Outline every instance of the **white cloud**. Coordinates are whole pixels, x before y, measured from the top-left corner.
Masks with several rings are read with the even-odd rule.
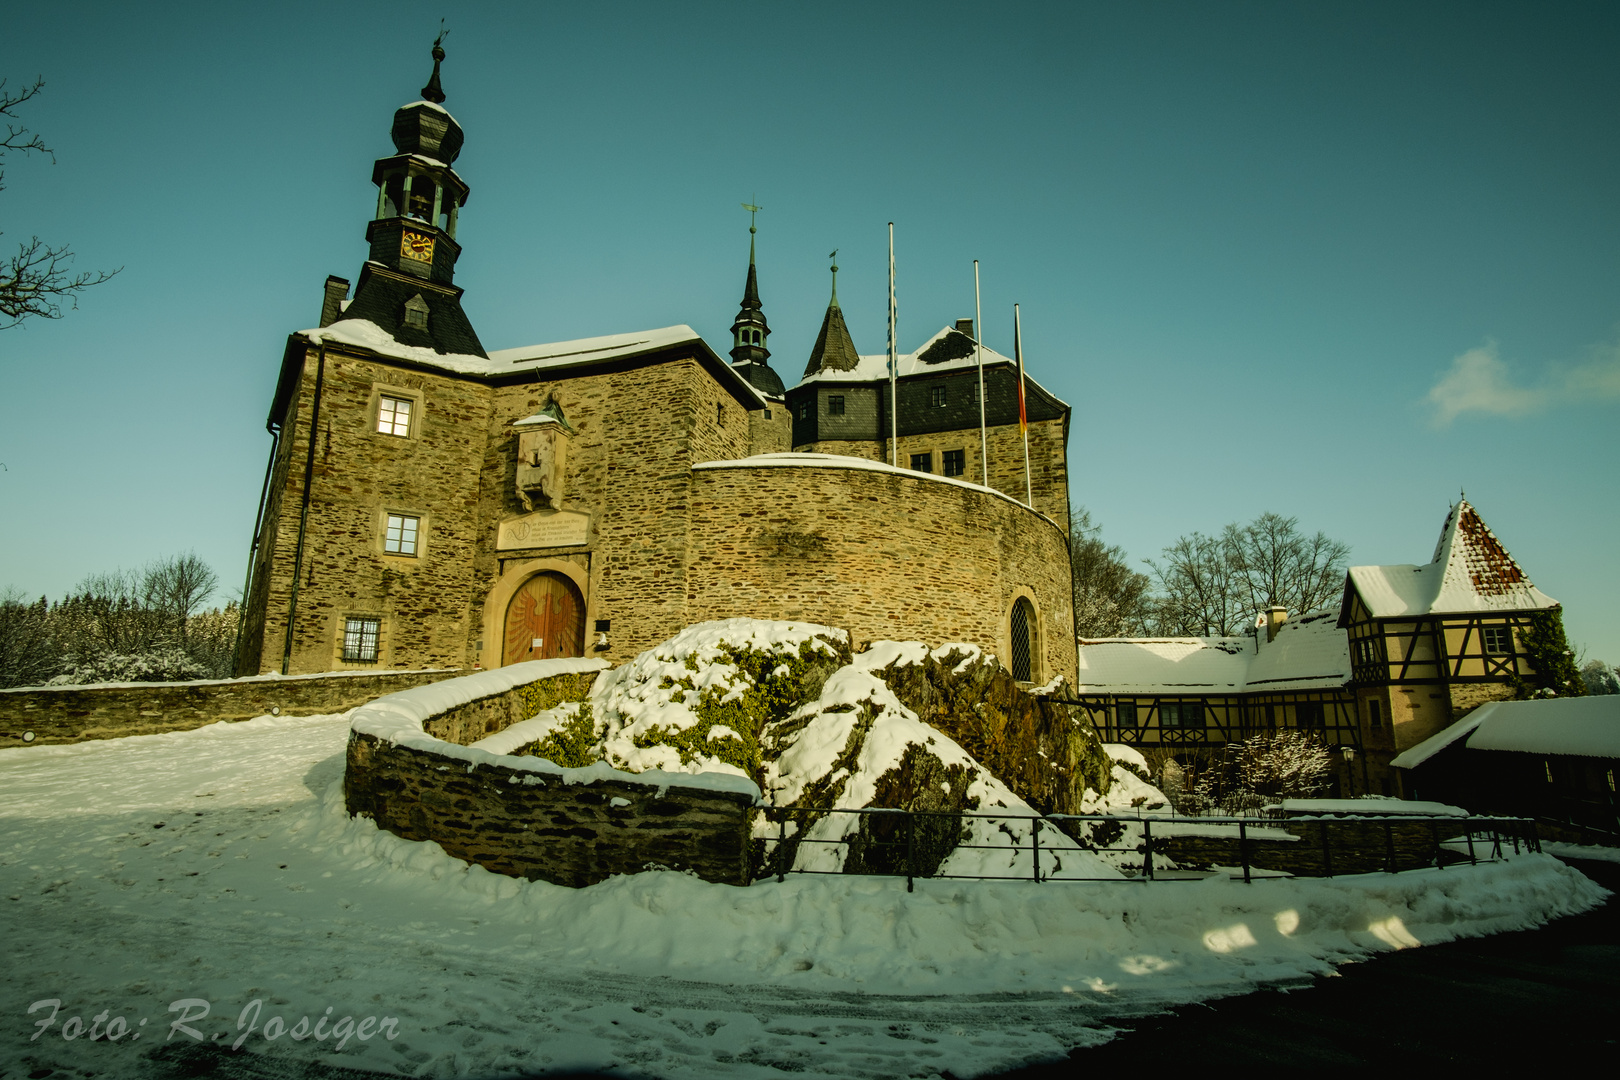
[[[1425,396],[1433,411],[1432,424],[1444,428],[1460,415],[1474,413],[1497,416],[1522,416],[1560,404],[1620,399],[1620,345],[1593,346],[1586,361],[1572,366],[1550,367],[1539,386],[1524,386],[1514,383],[1508,365],[1499,357],[1496,342],[1489,342],[1460,354]]]
[[[1450,369],[1429,391],[1426,399],[1435,409],[1434,422],[1436,426],[1448,426],[1458,415],[1468,412],[1513,416],[1526,414],[1545,406],[1546,392],[1512,385],[1507,365],[1498,357],[1495,342],[1488,342],[1456,357]]]

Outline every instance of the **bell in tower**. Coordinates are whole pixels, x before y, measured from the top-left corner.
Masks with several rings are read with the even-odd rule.
[[[402,344],[431,348],[441,353],[486,354],[460,305],[462,290],[453,284],[454,270],[462,249],[456,238],[459,210],[465,205],[470,189],[452,167],[462,149],[466,135],[456,119],[445,109],[440,67],[446,56],[441,36],[434,41],[432,74],[417,100],[403,106],[394,113],[391,135],[396,153],[375,161],[371,181],[377,188],[376,212],[365,231],[370,250],[352,301],[341,310],[344,318],[372,321]]]

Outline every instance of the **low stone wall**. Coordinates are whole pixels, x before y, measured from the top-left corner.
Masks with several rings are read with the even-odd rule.
[[[459,675],[455,669],[349,673],[345,672],[275,678],[0,690],[0,747],[69,743],[190,729],[221,721],[240,721],[264,715],[312,715],[342,712],[382,696]]]
[[[751,783],[730,777],[712,779],[661,773],[627,774],[602,765],[569,770],[538,758],[496,755],[465,745],[529,716],[535,701],[582,700],[602,663],[590,661],[534,661],[391,696],[356,714],[348,745],[344,785],[347,809],[408,840],[434,840],[450,855],[506,875],[577,887],[652,868],[682,869],[712,882],[748,884],[750,817],[759,795]]]

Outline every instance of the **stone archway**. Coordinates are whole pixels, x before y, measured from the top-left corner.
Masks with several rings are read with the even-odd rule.
[[[501,664],[505,665],[533,659],[582,656],[584,651],[585,602],[577,586],[566,576],[553,572],[542,572],[526,580],[513,595],[507,606],[504,625]]]

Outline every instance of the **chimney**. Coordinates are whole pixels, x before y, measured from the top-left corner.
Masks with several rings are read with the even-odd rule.
[[[348,280],[330,275],[326,280],[319,326],[325,327],[338,320],[341,313],[341,305],[348,295],[350,284]]]
[[[955,320],[954,330],[976,341],[974,337],[974,332],[973,319],[969,318],[964,318]]]
[[[1275,605],[1268,608],[1265,613],[1264,618],[1268,643],[1275,640],[1277,634],[1288,619],[1288,612],[1285,607]]]

